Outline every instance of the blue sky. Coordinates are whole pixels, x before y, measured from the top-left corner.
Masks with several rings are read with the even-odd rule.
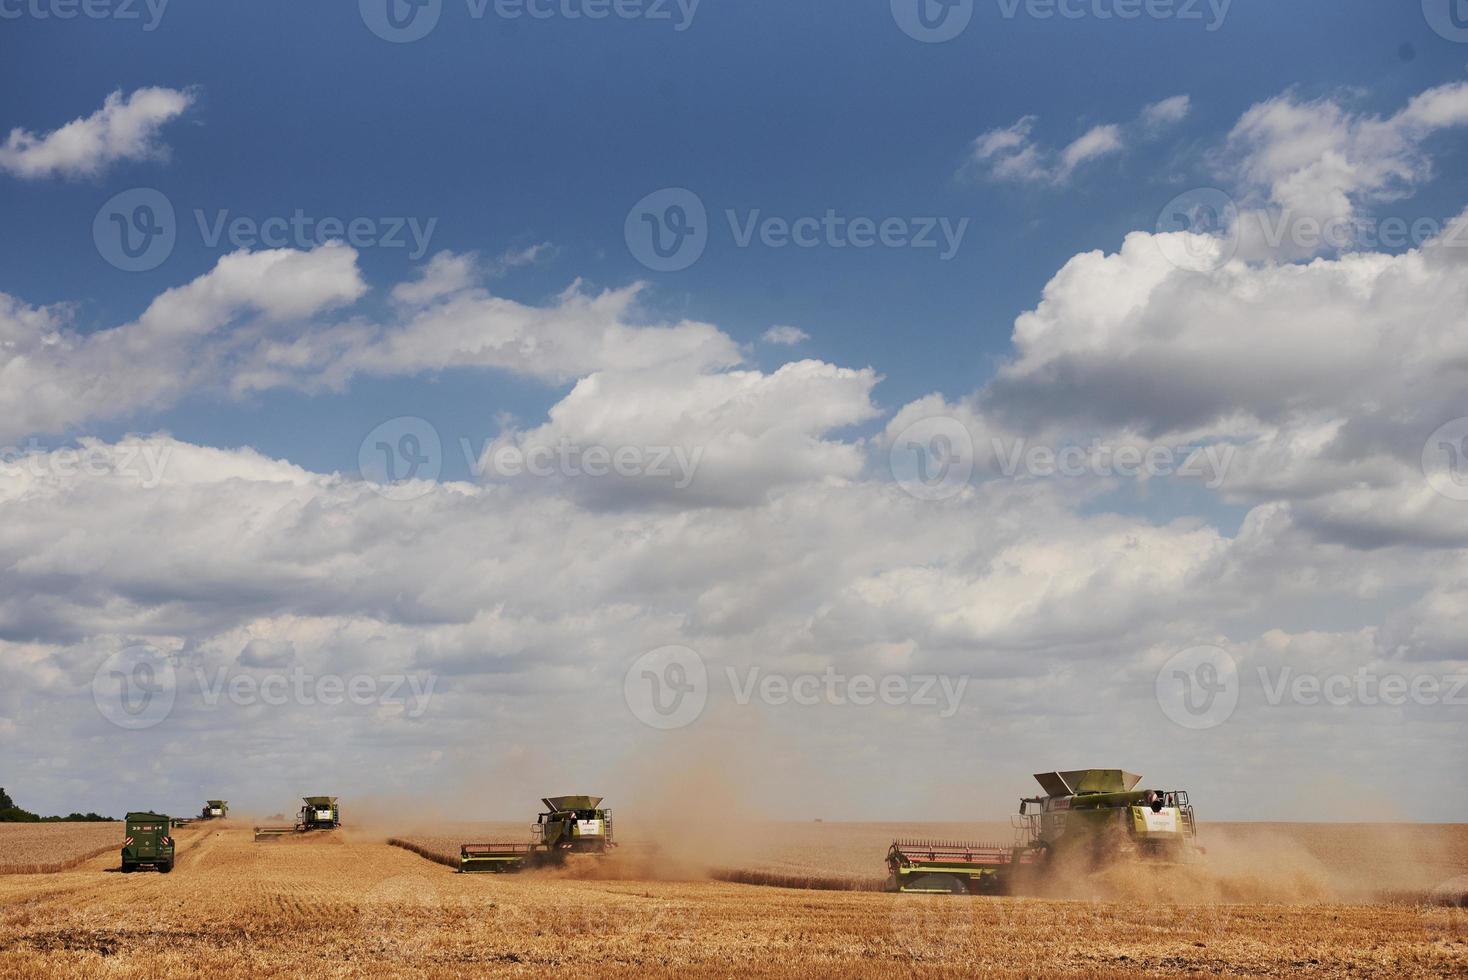
[[[1390,4],[1234,3],[1217,31],[1204,20],[1005,19],[998,3],[979,4],[968,31],[949,44],[920,44],[896,29],[886,1],[846,4],[839,15],[819,4],[703,2],[686,31],[669,22],[474,18],[464,0],[449,0],[435,31],[414,44],[390,45],[369,32],[353,4],[169,5],[151,33],[139,21],[19,19],[5,24],[5,127],[37,128],[90,113],[102,92],[156,85],[199,87],[199,103],[169,135],[171,163],[126,163],[95,179],[0,185],[0,204],[13,231],[0,245],[10,290],[34,302],[81,301],[84,321],[107,327],[137,314],[158,291],[208,271],[220,252],[202,243],[194,214],[343,216],[438,218],[430,248],[496,253],[544,241],[555,244],[555,259],[506,277],[498,289],[517,300],[540,301],[580,277],[602,288],[650,280],[649,307],[714,323],[746,343],[774,324],[797,324],[814,338],[802,351],[846,365],[875,365],[885,377],[877,398],[892,407],[936,389],[957,396],[978,387],[1008,349],[1012,323],[1066,258],[1090,248],[1114,249],[1126,231],[1154,226],[1159,208],[1178,189],[1208,177],[1199,156],[1251,104],[1292,88],[1308,96],[1361,86],[1363,107],[1387,110],[1424,86],[1462,77],[1463,49],[1434,35],[1417,11]],[[428,392],[417,379],[320,399],[277,395],[230,405],[206,397],[156,422],[185,437],[257,446],[323,470],[346,468],[362,417],[411,401],[449,427],[483,431],[487,414],[539,414],[557,395],[539,386],[447,372]],[[989,185],[955,176],[976,134],[1035,114],[1040,138],[1064,144],[1093,124],[1133,120],[1142,105],[1186,90],[1193,113],[1175,130],[1059,191]],[[917,250],[737,249],[721,218],[726,207],[775,215],[930,216],[970,221],[960,252],[948,262]],[[626,210],[646,193],[670,185],[697,190],[723,230],[699,264],[678,273],[654,274],[634,261],[621,237]],[[98,257],[88,236],[95,211],[114,191],[155,186],[175,201],[184,235],[168,262],[149,273],[120,273]],[[362,267],[370,282],[394,282],[410,273],[409,247],[363,251]],[[341,440],[300,439],[283,420],[309,417],[314,432],[340,430]],[[35,85],[38,71],[62,62],[69,70]]]
[[[1394,817],[1415,777],[1454,766],[1465,732],[1461,707],[1433,694],[1385,707],[1358,690],[1337,706],[1277,694],[1291,677],[1393,676],[1449,688],[1468,668],[1459,633],[1468,574],[1468,276],[1452,225],[1468,205],[1468,43],[1450,26],[1448,2],[1167,4],[1197,15],[1107,19],[1119,0],[1070,1],[1079,18],[1033,16],[1045,3],[974,2],[970,25],[944,44],[909,37],[888,0],[668,4],[669,19],[475,16],[468,0],[444,0],[427,36],[394,44],[369,28],[390,0],[167,4],[130,18],[48,17],[65,0],[0,1],[0,446],[31,447],[0,459],[0,735],[22,806],[121,811],[143,790],[279,808],[281,783],[340,779],[343,793],[449,792],[468,770],[536,800],[540,776],[629,793],[652,779],[635,761],[707,754],[751,780],[747,799],[905,818],[954,801],[943,759],[977,757],[984,774],[957,801],[983,815],[1003,814],[1032,771],[1107,763],[1186,781],[1223,816],[1247,817],[1276,774],[1293,780],[1269,816],[1312,815],[1326,799],[1357,818]],[[831,670],[964,680],[962,707],[730,704],[733,670],[791,677]],[[436,678],[429,706],[220,703],[198,679],[300,670],[342,676]],[[757,217],[932,230],[937,247],[778,247],[738,229]],[[671,735],[639,713],[634,680],[669,674],[668,648],[693,651],[714,709]],[[144,649],[176,680],[166,718],[120,727],[96,686]],[[689,192],[704,213],[705,250],[673,271],[649,267],[634,230]],[[478,472],[491,450],[631,451],[645,466],[630,474]],[[293,219],[367,223],[364,241],[262,241],[218,228]],[[1179,712],[1164,684],[1182,670],[1207,693],[1200,667],[1227,666],[1237,713]],[[174,244],[138,270],[119,259],[112,221],[154,219],[169,207]],[[394,483],[366,464],[382,449],[415,455],[433,440],[431,478]],[[94,775],[139,748],[178,763],[98,790]],[[533,731],[553,711],[593,748],[548,759]],[[247,759],[220,787],[189,745]],[[1321,762],[1346,751],[1379,793],[1364,794]],[[1446,820],[1467,802],[1459,785],[1407,815]],[[103,473],[77,472],[65,453],[78,445],[105,458]],[[892,795],[873,776],[902,761],[913,784]],[[1310,238],[1320,221],[1356,230],[1347,245]],[[799,741],[806,754],[763,768],[767,748]],[[1056,475],[1053,457],[1087,445],[1085,465]],[[1402,241],[1382,237],[1383,218],[1423,227]],[[286,725],[316,734],[308,750],[281,744]],[[1158,461],[1120,472],[1112,463],[1131,450]],[[492,817],[498,799],[463,798]]]

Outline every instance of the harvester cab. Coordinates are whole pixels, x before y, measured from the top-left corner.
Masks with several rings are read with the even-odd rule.
[[[141,867],[152,867],[163,873],[169,873],[173,868],[175,853],[175,844],[171,834],[172,825],[169,816],[148,812],[129,812],[125,819],[125,839],[121,854],[121,871],[132,872]]]
[[[302,831],[335,829],[341,826],[338,798],[325,796],[304,797],[296,829]]]
[[[540,814],[531,831],[529,842],[507,842],[461,845],[460,871],[464,873],[503,873],[563,862],[567,854],[606,854],[614,847],[612,815],[610,810],[601,807],[602,796],[562,796],[542,799],[547,811]]]

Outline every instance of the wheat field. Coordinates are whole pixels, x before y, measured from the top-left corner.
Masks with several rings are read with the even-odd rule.
[[[76,866],[84,861],[110,851],[120,851],[123,840],[123,824],[119,822],[101,823],[0,823],[0,874],[23,874],[52,873]]]
[[[462,875],[366,832],[340,831],[256,844],[245,827],[212,825],[179,830],[180,857],[174,875],[121,875],[111,853],[56,874],[0,876],[0,975],[8,977],[200,977],[537,976],[738,977],[1046,975],[1072,977],[1224,974],[1266,976],[1443,976],[1468,973],[1468,923],[1462,906],[1423,900],[1367,904],[1322,897],[1243,902],[950,897],[763,887],[689,877],[658,881],[658,868],[588,862],[553,871],[506,875]],[[821,836],[830,849],[853,841],[845,860],[852,869],[881,861],[866,850],[872,826],[821,825],[787,832],[792,847],[803,833]],[[1461,848],[1468,827],[1435,831]]]

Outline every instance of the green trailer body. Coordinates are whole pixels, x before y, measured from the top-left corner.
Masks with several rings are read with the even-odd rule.
[[[462,844],[458,869],[463,873],[505,873],[561,862],[570,854],[605,854],[615,846],[611,811],[600,806],[603,797],[578,795],[543,798],[546,811],[540,814],[529,841],[514,843]]]
[[[132,872],[143,867],[152,867],[163,873],[169,873],[173,869],[175,854],[175,844],[172,834],[172,822],[168,816],[150,812],[129,812],[125,819],[125,838],[121,853],[121,867],[123,872]]]
[[[887,855],[889,890],[928,893],[982,893],[1011,891],[1018,877],[1029,871],[1044,874],[1051,863],[1063,858],[1062,868],[1073,869],[1128,858],[1183,862],[1198,854],[1194,813],[1186,792],[1137,788],[1142,777],[1119,769],[1088,769],[1035,774],[1046,795],[1022,799],[1015,824],[1015,841],[1009,845],[988,842],[896,840]]]

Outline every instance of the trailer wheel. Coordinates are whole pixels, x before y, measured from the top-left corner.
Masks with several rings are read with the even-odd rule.
[[[121,867],[122,873],[133,873],[136,869],[136,865],[130,863],[124,862]]]
[[[173,861],[169,860],[160,864],[158,867],[159,872],[165,874],[170,873],[173,869]]]

